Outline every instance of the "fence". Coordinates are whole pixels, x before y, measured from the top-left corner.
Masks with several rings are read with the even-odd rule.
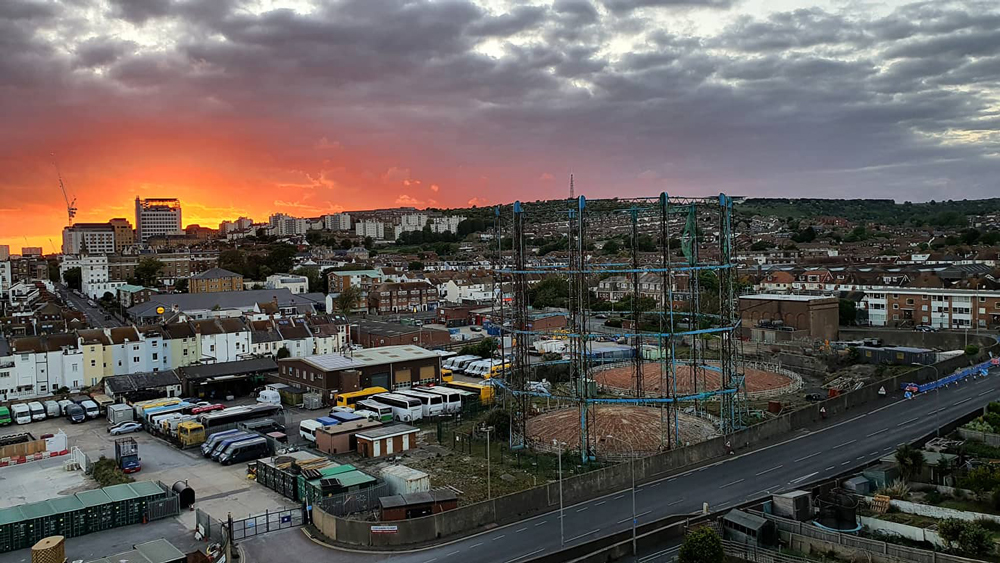
[[[252,515],[242,519],[234,519],[230,518],[228,527],[233,540],[239,540],[269,532],[299,526],[304,523],[303,508],[291,508],[272,512],[266,510],[264,514]]]
[[[870,539],[848,534],[824,531],[809,523],[788,519],[765,513],[751,510],[750,513],[763,517],[774,522],[779,531],[821,541],[832,546],[843,546],[868,553],[882,560],[894,560],[919,563],[975,563],[975,560],[938,552],[914,548],[878,540]]]
[[[814,563],[814,561],[805,558],[783,554],[779,552],[758,547],[753,545],[749,545],[723,539],[722,544],[725,555],[736,558],[757,563]]]
[[[93,468],[93,464],[87,454],[86,454],[76,446],[73,446],[71,451],[69,460],[67,463],[71,464],[85,473],[90,473]]]
[[[982,431],[978,431],[963,427],[959,427],[957,432],[962,439],[980,441],[988,445],[996,447],[1000,447],[1000,434],[993,433]]]
[[[346,516],[352,514],[368,512],[379,509],[379,498],[383,496],[390,496],[392,493],[388,484],[382,483],[376,486],[352,492],[322,498],[318,503],[325,512],[337,516]]]
[[[196,530],[204,539],[216,538],[221,537],[221,531],[224,527],[222,523],[212,518],[208,513],[196,508],[195,512],[196,522]]]

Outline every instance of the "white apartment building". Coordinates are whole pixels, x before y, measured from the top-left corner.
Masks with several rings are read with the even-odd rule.
[[[85,252],[89,254],[112,254],[116,252],[115,229],[110,223],[78,223],[70,226],[64,227],[62,237],[63,235],[62,251],[64,255],[77,255]]]
[[[136,197],[135,203],[136,243],[146,243],[150,237],[158,236],[183,234],[181,205],[178,199],[172,198],[164,198],[142,199]]]
[[[334,231],[347,231],[351,229],[351,217],[348,213],[326,214],[322,216],[324,229]]]
[[[303,218],[297,218],[280,213],[269,216],[268,233],[269,235],[278,237],[287,236],[305,235],[308,230],[308,221]]]
[[[309,287],[308,278],[305,276],[289,274],[274,274],[266,278],[265,285],[266,289],[280,289],[284,288],[289,290],[292,294],[301,294],[308,293]]]
[[[249,230],[253,224],[253,219],[245,217],[241,217],[234,221],[222,221],[219,228],[220,234],[225,235],[235,232],[243,232]]]
[[[10,259],[10,249],[9,245],[0,245],[0,261],[6,261]]]
[[[463,216],[449,216],[445,217],[436,217],[431,220],[430,227],[432,232],[437,233],[450,232],[457,233],[458,229],[458,224],[467,218]]]
[[[108,259],[106,255],[85,255],[83,256],[64,256],[60,265],[60,275],[63,279],[67,270],[77,267],[81,269],[82,292],[92,299],[98,299],[108,292],[117,295],[117,289],[126,283],[122,281],[110,281]]]
[[[385,238],[385,225],[381,221],[367,220],[355,222],[355,231],[357,236],[366,237],[371,237],[377,240],[381,240]]]

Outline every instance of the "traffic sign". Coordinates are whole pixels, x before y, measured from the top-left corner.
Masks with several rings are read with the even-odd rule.
[[[398,527],[394,525],[372,525],[370,529],[372,533],[395,533],[398,531]]]
[[[886,390],[884,386],[881,386],[878,392],[880,396],[885,396],[886,394]]]

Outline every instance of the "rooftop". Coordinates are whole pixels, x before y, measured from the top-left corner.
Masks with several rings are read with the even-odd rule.
[[[401,346],[389,346],[359,350],[353,353],[353,361],[365,366],[381,365],[391,363],[424,359],[430,359],[439,360],[440,356],[435,352],[418,346],[406,345]]]
[[[191,276],[191,279],[199,279],[203,280],[225,278],[242,278],[242,275],[220,268],[212,268],[203,272]]]
[[[366,365],[355,361],[350,358],[340,354],[325,354],[323,355],[315,355],[302,358],[300,360],[312,366],[325,371],[333,371],[349,369],[355,369]]]
[[[827,300],[835,299],[834,297],[822,295],[809,295],[787,294],[756,294],[752,295],[740,295],[740,299],[765,300],[799,302],[805,302]]]
[[[356,433],[358,437],[362,437],[371,440],[375,440],[405,434],[414,433],[420,430],[415,427],[403,424],[391,424],[393,425],[384,426]]]

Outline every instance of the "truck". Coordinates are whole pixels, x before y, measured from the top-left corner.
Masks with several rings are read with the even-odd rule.
[[[107,412],[107,418],[109,426],[113,426],[125,422],[134,421],[134,410],[131,406],[124,404],[113,404],[108,407]]]
[[[138,454],[138,445],[134,438],[129,437],[115,440],[115,458],[117,467],[125,474],[135,473],[141,470],[140,458]]]
[[[101,414],[105,414],[108,407],[114,403],[113,399],[107,395],[103,393],[95,393],[90,394],[91,399],[98,405]]]
[[[13,422],[9,408],[4,406],[0,406],[0,426],[5,426],[10,424]]]
[[[177,427],[177,439],[182,448],[192,447],[204,443],[205,439],[205,432],[204,427],[201,423],[192,420],[179,423]]]

